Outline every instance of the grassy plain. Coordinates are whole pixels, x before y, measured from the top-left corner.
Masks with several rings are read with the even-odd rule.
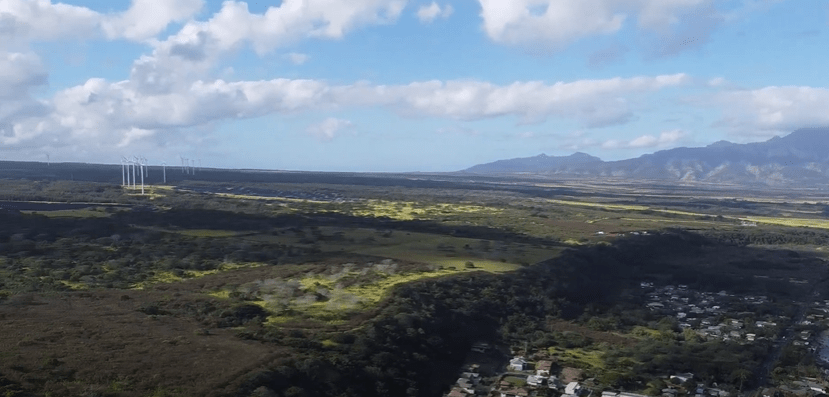
[[[276,368],[278,358],[319,345],[327,353],[349,349],[335,336],[371,325],[399,286],[484,271],[500,277],[560,255],[565,248],[586,249],[596,243],[609,244],[616,237],[595,235],[600,230],[612,233],[670,228],[738,230],[739,218],[757,222],[762,232],[765,224],[801,228],[829,228],[828,220],[772,216],[781,201],[749,203],[751,213],[715,203],[705,209],[684,205],[682,194],[651,195],[639,204],[604,203],[600,200],[631,200],[633,188],[626,188],[626,196],[597,198],[581,184],[584,201],[571,196],[556,198],[547,189],[566,187],[565,183],[531,188],[508,181],[500,185],[488,181],[478,190],[455,188],[404,188],[399,186],[289,185],[290,190],[312,192],[320,188],[340,192],[351,199],[339,202],[220,193],[206,194],[176,190],[173,186],[152,186],[145,197],[117,187],[79,188],[69,196],[80,200],[93,192],[101,202],[155,207],[157,215],[138,213],[121,222],[121,212],[96,209],[28,212],[8,222],[27,221],[30,212],[48,216],[40,227],[0,224],[4,253],[0,255],[0,318],[5,324],[0,339],[0,384],[7,379],[42,395],[108,395],[145,397],[149,395],[206,395],[220,389],[231,395],[262,368]],[[172,221],[150,222],[167,211],[196,208],[244,222],[242,214],[266,220],[263,230],[233,229],[226,223]],[[601,333],[580,325],[556,323],[552,328],[561,333],[574,332],[614,348],[662,337],[660,332],[644,326],[626,334]],[[594,346],[571,348],[559,346],[546,350],[565,364],[599,371],[607,366],[607,352]],[[65,183],[11,184],[21,192],[2,197],[58,197],[74,185]],[[743,264],[716,251],[670,264],[689,267],[703,262],[729,270]],[[266,310],[264,321],[230,322],[238,309],[254,304]],[[71,227],[57,232],[49,228],[63,217],[77,223],[107,221],[109,229]],[[791,206],[786,213],[818,214],[818,199]],[[332,213],[354,216],[354,225],[341,225],[324,219]],[[246,340],[243,336],[272,332],[276,335],[273,343]],[[295,226],[276,218],[285,213],[304,216]],[[800,264],[787,271],[775,270],[783,280],[806,268]],[[75,370],[65,380],[52,380],[61,366]],[[159,259],[153,251],[168,244],[179,244]],[[263,259],[227,259],[255,252]],[[754,259],[769,258],[765,250]],[[295,347],[279,344],[290,339]],[[37,289],[53,287],[48,294]]]

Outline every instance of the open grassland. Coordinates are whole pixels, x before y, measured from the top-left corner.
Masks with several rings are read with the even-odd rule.
[[[554,357],[563,365],[579,368],[597,370],[605,369],[604,353],[600,350],[591,350],[584,348],[565,348],[557,347],[549,347],[547,353]]]
[[[142,290],[158,284],[173,283],[179,282],[190,279],[199,278],[239,269],[259,267],[264,265],[257,263],[234,264],[229,263],[223,265],[218,269],[199,271],[201,270],[185,270],[175,273],[168,271],[156,271],[144,281],[132,285],[129,289],[138,290]],[[63,281],[64,284],[73,289],[84,289],[80,286],[86,286],[82,283],[74,283]]]
[[[85,209],[64,210],[44,211],[20,211],[22,213],[42,215],[55,218],[102,218],[109,217],[113,214],[104,211],[98,208],[94,209],[85,208]]]
[[[497,214],[503,211],[501,209],[479,205],[467,204],[443,203],[425,203],[406,201],[369,200],[359,205],[355,206],[351,211],[351,215],[357,216],[374,217],[386,217],[398,220],[433,219],[448,216],[470,214]]]
[[[795,218],[771,217],[766,217],[748,216],[750,217],[741,217],[741,219],[753,222],[793,227],[804,227],[825,229],[829,229],[829,219],[817,219]]]
[[[629,205],[605,203],[587,202],[563,200],[557,200],[551,199],[546,201],[551,203],[572,206],[577,206],[597,208],[608,210],[639,211],[648,211],[665,214],[677,215],[695,217],[709,217],[714,215],[709,214],[685,211],[664,209],[658,209],[646,206],[638,205]]]
[[[364,312],[371,309],[388,296],[396,286],[420,280],[457,274],[468,270],[447,269],[401,266],[390,260],[385,260],[380,263],[329,265],[320,273],[320,268],[312,265],[298,266],[308,270],[290,277],[276,277],[256,279],[234,286],[212,290],[206,293],[212,297],[224,299],[241,298],[248,302],[261,306],[269,312],[266,325],[282,325],[310,320],[322,325],[341,325]]]

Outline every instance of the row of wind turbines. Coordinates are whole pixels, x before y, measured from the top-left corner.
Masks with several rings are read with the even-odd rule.
[[[144,178],[149,176],[148,169],[147,158],[140,156],[136,156],[128,157],[122,156],[121,160],[122,172],[122,186],[127,188],[131,186],[133,190],[137,189],[137,181],[140,176],[141,195],[145,194]],[[196,169],[196,160],[184,158],[180,156],[182,173],[190,175],[195,175]],[[166,162],[162,162],[163,176],[163,183],[166,183]],[[198,158],[199,168],[201,167],[201,159]],[[138,169],[138,177],[136,177],[136,166]]]

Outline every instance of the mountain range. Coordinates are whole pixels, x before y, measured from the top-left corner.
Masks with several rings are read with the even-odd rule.
[[[743,144],[720,141],[704,147],[689,148],[683,147],[660,151],[635,158],[616,161],[603,161],[596,157],[580,152],[567,156],[549,156],[542,154],[534,157],[503,160],[473,166],[460,172],[475,174],[500,174],[525,173],[566,177],[582,177],[631,179],[761,185],[812,187],[829,185],[829,127],[823,128],[806,128],[797,130],[784,137],[775,137],[763,142]]]

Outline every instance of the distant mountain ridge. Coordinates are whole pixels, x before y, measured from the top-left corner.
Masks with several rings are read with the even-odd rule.
[[[742,184],[791,185],[807,187],[811,184],[829,185],[829,127],[823,128],[806,128],[797,130],[784,137],[775,137],[763,142],[740,144],[723,141],[716,142],[704,147],[689,148],[683,147],[659,151],[636,158],[606,162],[596,157],[581,152],[568,156],[547,156],[543,154],[534,157],[503,160],[473,166],[460,172],[480,174],[531,173],[547,175],[672,180],[689,182],[694,181]]]

